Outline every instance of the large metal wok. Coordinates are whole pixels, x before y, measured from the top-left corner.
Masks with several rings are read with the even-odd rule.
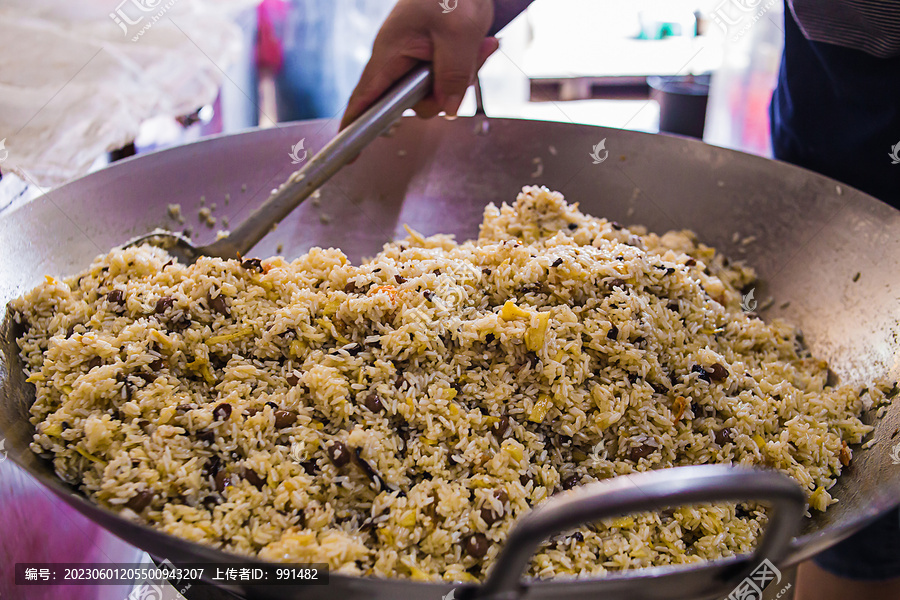
[[[446,121],[405,119],[391,136],[382,138],[322,189],[319,205],[307,201],[259,244],[254,254],[295,256],[313,246],[339,246],[354,260],[374,254],[386,240],[403,234],[404,222],[423,233],[450,232],[463,239],[475,236],[484,205],[512,200],[523,184],[539,183],[561,191],[586,212],[627,223],[641,223],[658,232],[690,227],[703,241],[757,267],[762,282],[755,290],[757,300],[775,299],[765,318],[784,316],[801,325],[813,353],[828,360],[841,380],[860,382],[896,372],[900,252],[900,213],[883,203],[826,178],[798,168],[680,138],[556,123],[475,118]],[[84,268],[95,255],[158,226],[171,226],[166,205],[178,202],[190,219],[202,205],[218,204],[217,214],[237,223],[292,171],[290,149],[303,138],[307,149],[319,149],[334,133],[333,123],[311,122],[216,138],[125,161],[74,182],[0,218],[0,301],[2,305],[40,282],[45,274],[66,275]],[[826,513],[803,521],[801,532],[791,540],[792,494],[773,473],[742,473],[718,467],[652,473],[637,481],[607,484],[605,494],[575,494],[564,509],[532,521],[532,535],[547,535],[540,527],[563,527],[568,521],[647,507],[732,497],[768,499],[777,510],[762,552],[786,565],[808,557],[849,535],[894,505],[900,497],[900,467],[891,461],[892,436],[900,427],[900,409],[893,407],[877,426],[873,448],[855,451],[853,462],[831,493],[841,501]],[[32,397],[21,371],[10,323],[6,318],[0,361],[0,431],[11,459],[77,509],[128,542],[173,562],[234,562],[242,559],[127,521],[95,505],[56,478],[50,465],[27,449],[33,432],[26,415]],[[734,558],[707,564],[617,573],[602,579],[534,582],[519,588],[519,568],[532,548],[518,538],[491,582],[492,590],[532,598],[562,598],[587,594],[609,598],[705,598],[723,594],[763,556]],[[232,589],[252,598],[441,598],[452,585],[333,576],[328,587]],[[604,138],[610,155],[597,165],[589,153]],[[194,224],[196,242],[205,243],[214,238],[214,230]]]

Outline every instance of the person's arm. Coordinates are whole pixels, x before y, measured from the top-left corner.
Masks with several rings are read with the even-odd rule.
[[[442,111],[455,116],[465,93],[483,63],[500,45],[494,37],[486,38],[497,11],[497,16],[517,14],[532,0],[446,0],[442,3],[437,0],[400,0],[384,23],[374,43],[372,55],[350,99],[342,121],[342,128],[350,123],[401,77],[420,61],[429,61],[434,63],[435,80],[433,93],[414,108],[421,117],[432,117]]]

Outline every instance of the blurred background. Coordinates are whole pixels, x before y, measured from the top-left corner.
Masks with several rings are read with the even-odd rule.
[[[0,151],[0,211],[11,211],[39,195],[116,160],[216,135],[304,119],[338,119],[366,62],[378,28],[395,3],[389,0],[82,0],[4,0],[0,7]],[[767,109],[781,55],[783,4],[774,0],[536,0],[530,9],[501,33],[501,47],[480,72],[484,108],[488,116],[558,121],[693,136],[714,144],[766,156],[771,155]],[[16,561],[89,562],[147,562],[149,557],[110,535],[64,505],[7,460],[0,445],[0,570],[0,598],[124,599],[134,591],[113,586],[12,587],[8,576]],[[183,598],[174,588],[161,584],[150,600]],[[477,108],[471,89],[460,112],[470,116]],[[188,598],[204,598],[204,590],[191,590]]]
[[[379,26],[393,6],[394,0],[123,0],[83,0],[76,5],[54,0],[5,0],[0,7],[0,34],[7,49],[0,58],[0,211],[120,158],[184,143],[203,137],[304,119],[338,119],[366,61]],[[501,47],[480,72],[488,116],[548,120],[695,136],[709,143],[770,156],[767,108],[781,54],[783,4],[775,0],[539,0],[501,33]],[[470,89],[460,114],[474,114],[475,97]]]

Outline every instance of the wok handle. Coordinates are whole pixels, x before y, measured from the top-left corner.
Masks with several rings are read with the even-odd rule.
[[[757,565],[767,558],[773,562],[780,559],[796,531],[805,507],[805,494],[797,483],[782,473],[717,465],[703,465],[665,469],[619,477],[586,485],[557,495],[518,521],[510,532],[497,560],[483,585],[474,590],[474,598],[512,600],[522,596],[524,589],[521,579],[539,545],[551,535],[600,519],[688,504],[736,500],[757,500],[770,504],[772,509],[768,526],[750,561],[750,565]]]
[[[230,258],[246,254],[266,235],[301,203],[324,184],[402,116],[405,110],[414,106],[431,92],[433,77],[431,63],[422,63],[414,68],[391,87],[385,94],[354,121],[339,133],[301,168],[292,174],[274,193],[227,236],[201,249],[202,254]],[[530,0],[496,0],[495,20],[488,34],[494,35],[530,4]]]

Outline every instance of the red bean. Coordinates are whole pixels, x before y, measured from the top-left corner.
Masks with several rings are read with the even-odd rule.
[[[214,418],[218,421],[223,421],[227,420],[230,416],[232,412],[232,408],[230,404],[226,403],[221,403],[214,408],[213,412]]]
[[[718,363],[714,363],[707,371],[707,372],[712,380],[719,382],[724,381],[729,375],[728,370],[722,365]]]
[[[292,411],[279,410],[274,413],[275,419],[275,426],[278,428],[285,428],[291,426],[297,419],[298,414]]]
[[[480,533],[476,533],[467,538],[465,544],[465,551],[471,556],[479,559],[484,557],[487,553],[490,546],[490,542],[486,536]]]
[[[374,413],[381,412],[383,409],[383,404],[381,400],[377,394],[371,393],[365,398],[364,402],[364,406],[370,411]]]
[[[145,490],[139,492],[128,501],[125,506],[137,513],[141,513],[146,508],[150,505],[155,495],[149,491]]]
[[[351,459],[351,455],[346,445],[339,441],[335,441],[327,447],[328,455],[334,465],[339,468],[348,464]]]

